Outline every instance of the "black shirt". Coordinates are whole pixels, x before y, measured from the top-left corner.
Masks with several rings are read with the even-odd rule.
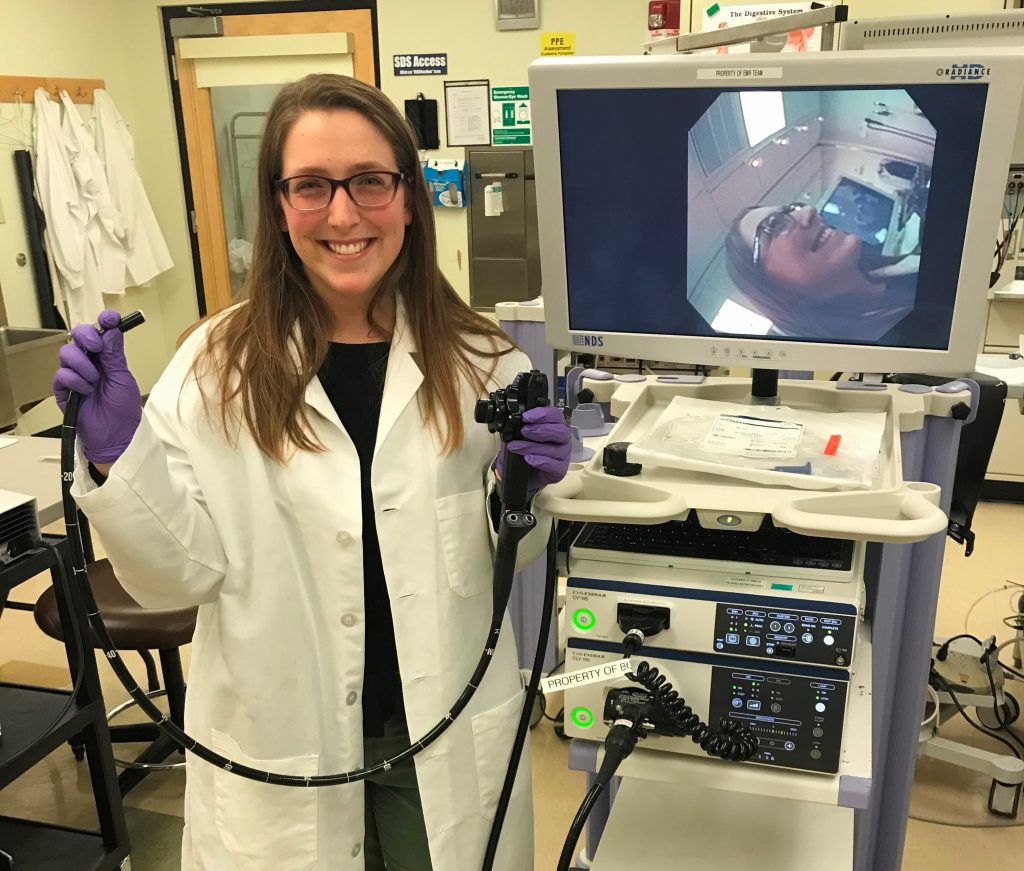
[[[322,385],[345,429],[353,441],[359,458],[362,511],[363,573],[365,616],[365,655],[362,703],[364,736],[384,736],[384,722],[393,719],[404,719],[394,627],[375,523],[370,477],[387,364],[388,343],[352,344],[332,343],[319,376]]]

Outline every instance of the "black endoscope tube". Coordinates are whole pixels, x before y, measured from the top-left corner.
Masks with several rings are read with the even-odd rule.
[[[70,491],[74,480],[77,421],[82,395],[71,391],[64,415],[61,439],[62,502],[72,561],[72,583],[78,583],[90,623],[112,669],[140,709],[179,747],[232,774],[251,780],[291,787],[325,787],[360,781],[387,770],[417,754],[443,734],[466,707],[478,688],[492,660],[500,633],[505,605],[497,612],[488,631],[486,647],[466,687],[448,713],[424,736],[397,755],[375,765],[339,774],[304,776],[288,775],[264,771],[240,764],[211,750],[190,737],[151,702],[125,665],[104,624],[88,582],[86,561],[76,505]],[[506,558],[495,564],[494,585],[496,591],[503,590],[506,604],[512,578],[499,577],[499,572],[508,571],[507,547],[516,545],[522,536],[508,535],[506,539]],[[140,311],[123,317],[117,328],[124,332],[142,323],[145,319]],[[514,551],[511,568],[514,572]]]

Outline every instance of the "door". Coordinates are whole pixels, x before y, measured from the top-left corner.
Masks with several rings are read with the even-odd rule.
[[[240,291],[250,262],[255,210],[255,168],[266,110],[283,84],[315,71],[346,74],[377,85],[376,46],[373,7],[324,11],[239,14],[200,19],[189,17],[170,20],[176,86],[180,100],[179,135],[185,144],[182,150],[185,163],[199,310],[201,316],[232,304]]]

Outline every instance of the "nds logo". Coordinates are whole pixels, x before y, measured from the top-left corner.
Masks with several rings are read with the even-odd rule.
[[[576,335],[572,337],[572,345],[579,347],[603,347],[603,337],[601,336]]]
[[[990,75],[990,69],[981,64],[971,63],[973,64],[953,64],[948,67],[936,69],[937,76],[948,78],[954,81],[959,81],[978,80]]]

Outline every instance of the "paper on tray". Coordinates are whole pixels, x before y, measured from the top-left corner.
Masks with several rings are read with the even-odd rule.
[[[710,473],[766,484],[813,490],[845,490],[869,488],[875,475],[887,416],[882,412],[826,412],[722,402],[678,396],[672,400],[649,433],[630,446],[629,459],[634,462]]]

